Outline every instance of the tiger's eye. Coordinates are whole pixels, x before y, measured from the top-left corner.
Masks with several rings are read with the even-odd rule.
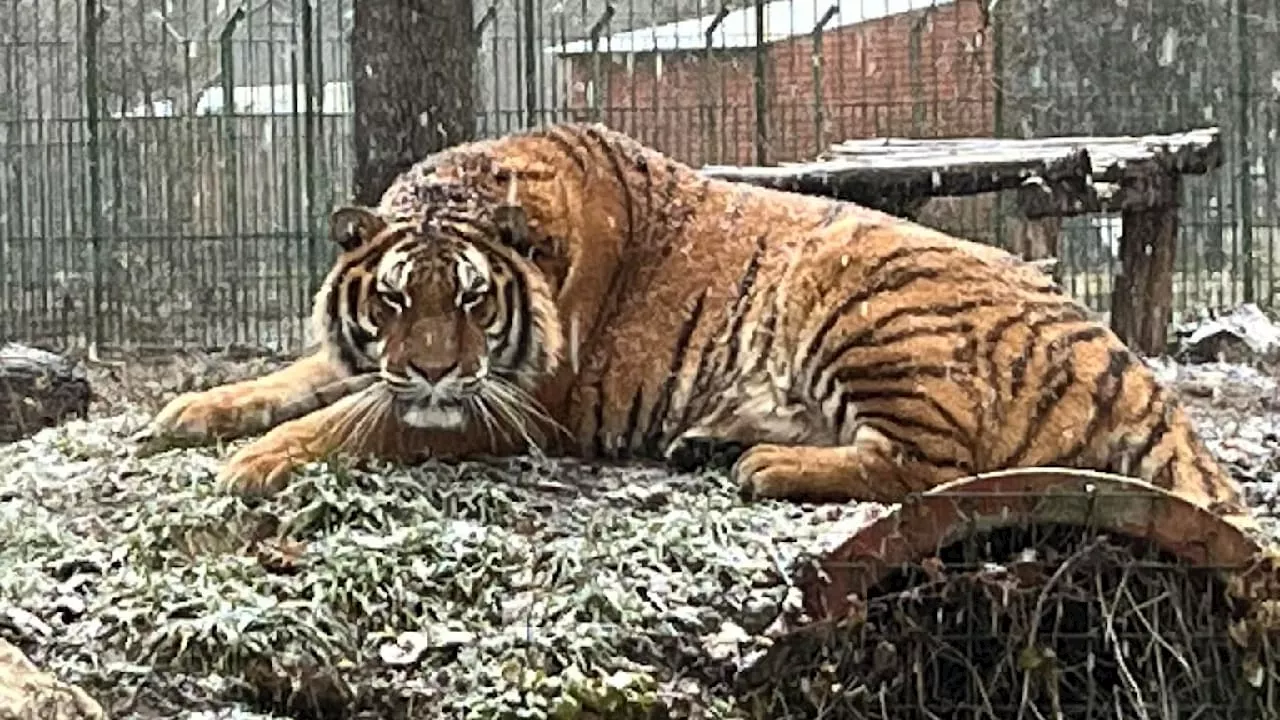
[[[460,291],[458,298],[459,304],[465,309],[469,310],[484,298],[484,287],[476,287]]]
[[[482,294],[468,306],[468,311],[479,324],[486,325],[492,322],[494,318],[496,306],[492,297],[488,294]]]
[[[396,314],[402,313],[407,305],[403,294],[395,291],[387,291],[379,293],[379,297],[382,301],[380,304],[384,307],[389,309]]]

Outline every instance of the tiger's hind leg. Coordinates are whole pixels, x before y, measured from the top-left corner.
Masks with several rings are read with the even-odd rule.
[[[894,442],[871,426],[861,425],[849,445],[827,446],[762,444],[751,447],[734,464],[732,474],[745,496],[810,502],[849,501],[896,503],[913,493],[922,492],[945,482],[964,476],[965,472],[955,467],[943,467],[906,456]]]

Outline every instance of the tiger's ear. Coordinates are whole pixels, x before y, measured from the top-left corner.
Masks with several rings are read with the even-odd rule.
[[[370,208],[354,206],[347,206],[336,209],[330,216],[330,238],[345,251],[351,251],[369,241],[386,227],[386,221]]]

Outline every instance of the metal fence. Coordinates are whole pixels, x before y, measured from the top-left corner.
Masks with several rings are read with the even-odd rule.
[[[1211,124],[1222,126],[1228,159],[1221,171],[1186,182],[1175,293],[1180,315],[1251,300],[1273,307],[1280,287],[1274,254],[1279,208],[1280,4],[1272,0],[1190,0],[1174,3],[1117,3],[1112,0],[755,0],[722,7],[716,0],[476,0],[478,128],[483,136],[562,119],[599,119],[689,163],[764,164],[811,157],[835,141],[856,137],[1166,133]],[[311,295],[332,256],[321,235],[328,209],[347,198],[352,173],[349,0],[0,0],[0,336],[62,349],[140,350],[237,345],[288,351],[302,346]],[[1064,222],[1062,258],[1068,289],[1105,312],[1120,230],[1114,217],[1086,217]],[[1002,244],[1015,223],[1001,197],[935,200],[923,220],[967,236]]]

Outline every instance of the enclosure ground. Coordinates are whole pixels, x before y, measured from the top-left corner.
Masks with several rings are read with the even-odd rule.
[[[399,468],[313,467],[281,497],[254,505],[215,493],[210,482],[226,449],[173,451],[145,459],[130,457],[121,440],[177,389],[197,389],[265,371],[281,362],[190,356],[174,366],[94,365],[89,369],[99,395],[88,421],[76,421],[0,449],[0,601],[0,635],[26,651],[38,665],[86,688],[116,717],[194,717],[199,710],[283,717],[648,717],[659,709],[673,717],[812,717],[824,699],[810,679],[848,669],[872,687],[866,667],[922,667],[916,657],[878,655],[901,599],[870,604],[870,655],[790,668],[764,686],[744,689],[737,671],[769,649],[768,624],[795,601],[793,570],[884,509],[874,505],[806,506],[769,502],[744,504],[722,473],[675,475],[653,468],[602,467],[537,459]],[[1158,371],[1181,390],[1208,442],[1245,484],[1250,500],[1279,537],[1280,397],[1273,374],[1237,365],[1183,366],[1155,360]],[[873,686],[894,697],[970,692],[924,673],[903,683]],[[1002,632],[1045,610],[1033,595],[1016,594]],[[874,693],[827,717],[881,717]],[[990,578],[956,574],[952,592],[974,597]],[[1005,694],[1016,689],[1027,657],[1003,666]],[[1208,652],[1191,670],[1211,680],[1219,656]],[[926,667],[965,670],[956,657],[938,655]],[[1088,543],[1077,538],[1058,543],[1068,553],[1083,552]],[[1109,549],[1094,560],[1120,557]]]

